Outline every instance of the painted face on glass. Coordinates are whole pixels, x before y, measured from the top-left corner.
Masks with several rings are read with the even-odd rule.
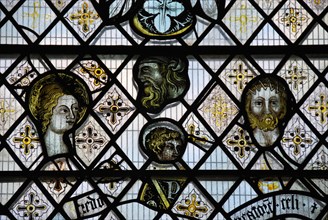
[[[146,155],[147,154],[155,161],[162,164],[168,163],[172,163],[180,158],[185,150],[186,146],[185,136],[180,128],[170,122],[165,121],[152,123],[146,126],[146,131],[141,131],[142,139],[142,144],[145,150]]]
[[[175,160],[180,156],[180,152],[182,147],[182,141],[179,139],[173,139],[175,140],[170,140],[166,141],[162,151],[161,153],[157,154],[159,160],[164,161],[170,161]]]
[[[246,122],[247,129],[251,136],[255,139],[255,143],[263,147],[268,147],[272,146],[280,139],[290,115],[288,111],[293,111],[293,107],[295,103],[295,99],[293,97],[286,81],[278,76],[269,75],[269,74],[256,77],[248,83],[242,95],[243,111]]]
[[[49,129],[54,132],[60,134],[62,134],[67,131],[71,129],[76,122],[79,109],[78,101],[71,95],[63,95],[58,99],[58,103],[57,104],[53,110],[53,114],[49,125]]]
[[[148,85],[154,86],[158,89],[160,89],[160,86],[163,82],[163,77],[160,72],[159,65],[156,63],[143,63],[139,65],[139,69],[138,76],[139,80],[145,85],[143,86],[150,86]]]
[[[134,78],[138,85],[138,100],[143,108],[148,112],[154,113],[158,113],[168,104],[177,101],[176,99],[183,96],[189,87],[189,80],[187,72],[187,68],[188,64],[186,60],[182,58],[162,57],[142,57],[137,60],[133,70]]]
[[[262,88],[256,91],[256,93],[251,95],[251,101],[250,110],[252,115],[248,117],[250,117],[251,126],[254,130],[254,128],[258,128],[264,131],[272,131],[277,127],[279,118],[278,117],[282,110],[282,104],[279,95],[276,90],[272,90],[269,88]]]
[[[143,94],[141,99],[142,103],[142,105],[148,108],[156,107],[160,107],[164,101],[164,99],[166,95],[166,88],[162,86],[165,83],[163,77],[160,72],[160,69],[159,64],[151,62],[147,63],[142,63],[139,65],[138,78],[142,84],[143,88]]]

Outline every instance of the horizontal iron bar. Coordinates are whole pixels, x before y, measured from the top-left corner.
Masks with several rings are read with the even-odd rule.
[[[196,170],[189,171],[183,170],[142,170],[144,171],[136,170],[137,171],[127,170],[122,171],[108,170],[87,171],[81,170],[83,171],[0,171],[0,182],[13,181],[16,179],[24,179],[29,178],[33,179],[42,178],[68,177],[81,178],[102,178],[106,177],[119,178],[157,178],[185,178],[192,177],[200,179],[217,180],[223,180],[243,178],[270,178],[278,177],[311,178],[328,179],[328,171],[320,170],[306,170],[302,171],[292,170],[252,170]]]
[[[316,46],[306,45],[268,46],[88,46],[90,45],[82,46],[54,46],[32,45],[0,45],[0,54],[37,54],[41,53],[46,54],[84,54],[88,53],[95,54],[108,54],[112,55],[119,54],[131,54],[154,55],[173,55],[171,54],[180,55],[198,54],[205,55],[205,54],[212,55],[220,55],[243,54],[259,54],[266,55],[264,54],[272,55],[283,54],[281,55],[290,54],[328,55],[328,45],[314,45]]]

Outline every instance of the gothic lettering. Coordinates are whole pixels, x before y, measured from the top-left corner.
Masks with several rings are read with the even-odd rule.
[[[266,204],[262,205],[266,208],[264,209],[268,209],[267,214],[273,213],[273,210],[271,204],[272,206],[272,202],[267,199],[262,200],[265,202],[267,201],[268,207]]]
[[[252,209],[258,219],[260,217],[256,209],[256,207],[252,206]]]
[[[303,215],[312,219],[314,219],[320,212],[320,208],[324,206],[324,204],[319,202],[313,198],[309,196],[293,194],[294,195],[283,194],[279,195],[271,196],[259,201],[257,201],[245,208],[236,213],[232,217],[232,219],[237,220],[257,220],[267,218],[272,218],[274,213],[277,217],[281,214],[295,213],[295,211],[300,212],[297,214]],[[275,201],[275,205],[277,208],[273,210],[273,201]]]
[[[248,211],[247,213],[247,217],[251,220],[255,220],[256,218],[253,213],[253,211]]]
[[[97,199],[98,205],[101,209],[104,205],[104,201],[101,199],[99,198]]]
[[[99,213],[100,212],[105,208],[106,208],[104,201],[100,198],[94,198],[89,195],[78,200],[78,202],[80,209],[79,208],[81,216],[87,216],[93,214]]]
[[[316,203],[313,203],[312,207],[311,205],[311,213],[315,213],[314,212],[317,208],[317,204]]]
[[[175,181],[164,181],[164,184],[165,182],[168,186],[168,193],[167,197],[170,199],[174,199],[174,197],[173,196],[177,194],[177,193],[180,189],[180,188],[179,184]]]

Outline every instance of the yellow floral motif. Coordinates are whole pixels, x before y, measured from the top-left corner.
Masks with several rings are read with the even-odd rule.
[[[23,217],[23,216],[29,219],[42,218],[41,216],[45,213],[48,208],[46,203],[42,200],[40,198],[37,193],[34,190],[30,192],[28,193],[30,194],[26,194],[23,200],[15,207],[14,212]]]
[[[233,16],[229,17],[229,20],[232,22],[240,23],[240,27],[239,30],[241,33],[245,33],[247,32],[247,28],[250,22],[253,23],[257,24],[262,19],[257,16],[254,16],[250,15],[248,11],[247,6],[246,4],[242,4],[240,8],[240,15],[238,16]]]
[[[5,102],[3,99],[0,103],[0,112],[1,122],[5,123],[5,114],[7,113],[11,113],[15,112],[15,109],[7,109],[5,106]]]
[[[234,84],[237,85],[237,89],[241,92],[243,89],[246,83],[254,77],[247,68],[244,68],[244,64],[243,63],[239,63],[238,65],[237,63],[237,68],[234,68],[232,72],[228,74],[228,78],[232,79]]]
[[[209,104],[204,106],[202,109],[204,113],[210,113],[211,115],[212,120],[214,120],[217,128],[220,128],[223,124],[228,118],[229,115],[233,115],[237,113],[237,108],[227,102],[225,97],[221,95],[217,94],[217,95],[212,96]]]
[[[37,25],[41,22],[38,22],[40,18],[40,3],[37,1],[33,3],[33,11],[34,12],[30,13],[27,12],[23,14],[24,17],[28,17],[32,19],[32,24],[31,28],[34,29],[35,29],[39,26]],[[48,20],[49,19],[51,18],[51,15],[45,14],[44,15],[44,19]]]
[[[111,127],[113,131],[114,131],[119,124],[120,124],[124,117],[126,117],[130,112],[134,110],[134,107],[130,107],[128,102],[123,99],[120,93],[117,92],[116,88],[114,88],[109,94],[106,100],[105,100],[96,107],[97,111],[105,117],[106,117],[107,121]]]
[[[328,115],[328,102],[327,97],[323,94],[320,95],[320,99],[319,101],[315,101],[315,105],[310,106],[307,108],[311,111],[315,111],[315,115],[316,117],[320,117],[320,123],[322,124],[326,123]]]
[[[81,25],[82,30],[85,34],[86,33],[90,32],[90,27],[95,21],[99,19],[99,15],[93,11],[91,10],[89,10],[89,6],[87,2],[83,2],[82,7],[83,8],[77,11],[77,12],[70,15],[69,18],[72,21],[76,20],[78,21],[78,25]]]
[[[202,216],[204,214],[208,213],[209,210],[207,205],[202,202],[197,200],[197,195],[196,193],[192,193],[189,197],[184,200],[183,199],[184,204],[181,204],[181,203],[176,206],[176,209],[179,211],[183,211],[186,216],[195,217],[197,218]]]
[[[306,22],[309,18],[305,15],[302,13],[300,9],[293,7],[289,7],[291,8],[287,9],[283,17],[280,17],[279,21],[285,25],[286,27],[290,27],[292,32],[296,34],[303,24],[303,22]]]
[[[303,75],[303,72],[301,68],[300,70],[298,66],[291,66],[289,70],[287,71],[288,75],[287,77],[286,75],[286,79],[289,84],[292,84],[292,88],[295,90],[297,90],[299,85],[302,85],[304,80],[308,79],[307,78],[307,77]]]
[[[106,82],[107,80],[107,76],[104,70],[97,64],[98,65],[91,63],[93,64],[87,65],[82,65],[84,66],[80,68],[80,72],[84,74],[88,75],[89,73],[94,77],[93,84],[95,87],[99,87],[101,84],[101,82]]]
[[[291,143],[289,146],[294,148],[293,154],[297,156],[301,153],[301,147],[305,147],[305,144],[310,144],[314,141],[310,138],[306,138],[304,133],[303,133],[299,127],[296,127],[295,130],[295,134],[294,132],[290,132],[290,137],[283,137],[282,140],[283,143],[289,142]]]
[[[39,143],[39,139],[34,131],[31,127],[30,125],[26,125],[23,132],[20,132],[20,137],[14,137],[13,140],[14,143],[20,143],[20,148],[24,150],[24,155],[28,155],[31,153],[31,149],[34,149],[35,147],[33,143],[35,142]]]
[[[227,144],[231,147],[232,147],[235,152],[238,152],[238,157],[243,158],[245,157],[247,153],[245,152],[250,152],[251,148],[251,140],[249,136],[247,135],[245,135],[245,133],[243,129],[239,128],[238,131],[238,133],[233,135],[227,140]]]

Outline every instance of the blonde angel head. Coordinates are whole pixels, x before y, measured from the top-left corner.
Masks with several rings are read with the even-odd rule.
[[[36,122],[40,125],[41,129],[41,133],[44,135],[47,130],[51,120],[53,113],[53,109],[58,105],[58,99],[64,95],[72,95],[78,101],[79,107],[79,111],[77,117],[77,122],[80,122],[86,112],[90,99],[86,88],[79,78],[73,77],[73,74],[58,73],[58,74],[53,73],[48,75],[42,76],[32,87],[28,96],[28,101],[29,109],[32,115]]]

